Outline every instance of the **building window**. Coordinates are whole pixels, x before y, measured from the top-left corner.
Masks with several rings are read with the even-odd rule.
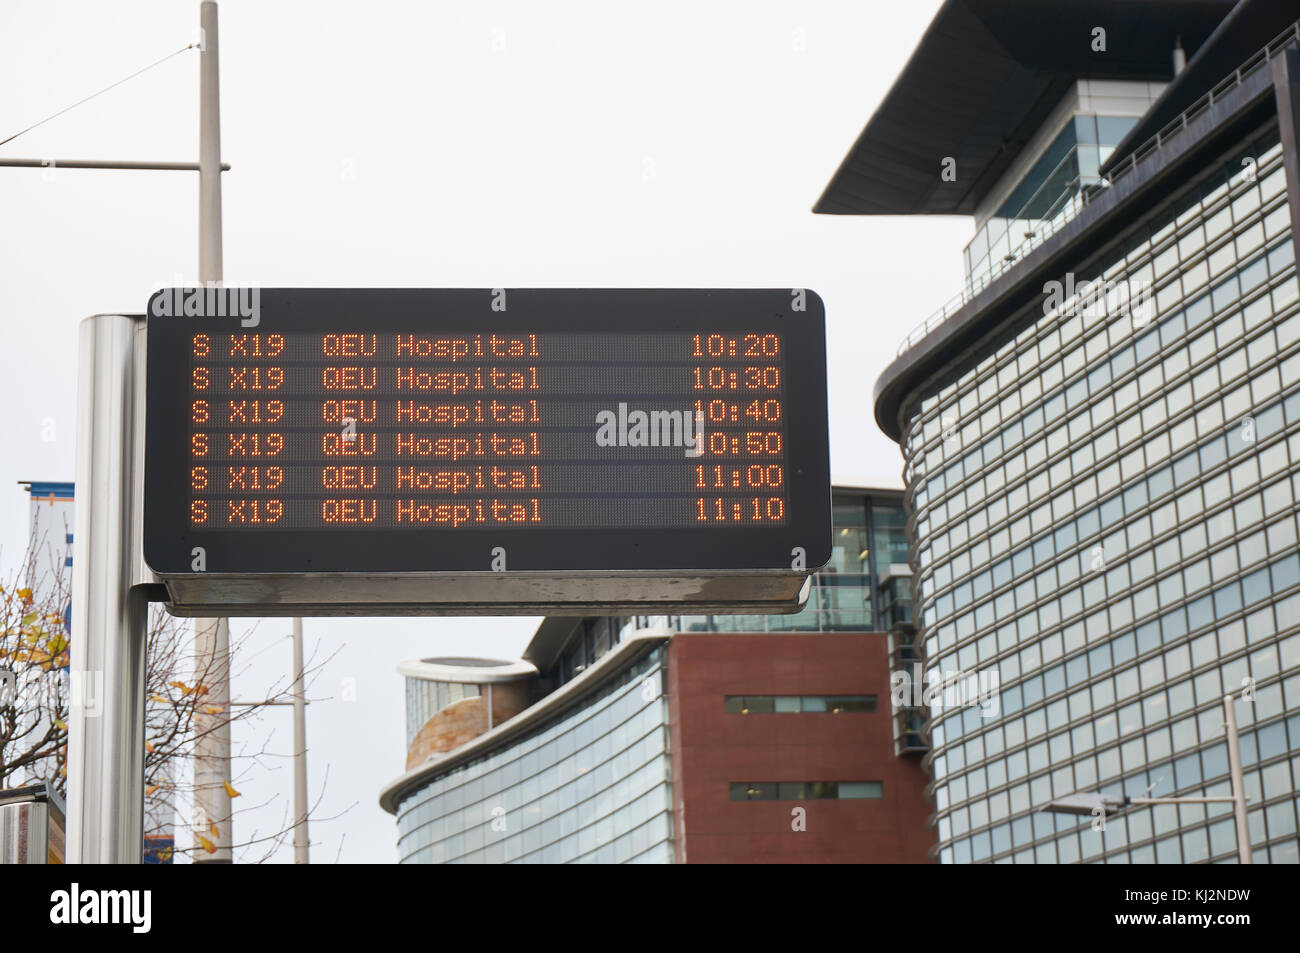
[[[748,696],[730,695],[725,697],[725,712],[740,714],[783,713],[856,713],[875,712],[877,708],[877,695],[783,696]]]
[[[773,800],[788,801],[798,801],[816,799],[879,799],[883,797],[883,783],[878,781],[789,781],[769,782],[731,782],[729,786],[729,798],[733,801]]]

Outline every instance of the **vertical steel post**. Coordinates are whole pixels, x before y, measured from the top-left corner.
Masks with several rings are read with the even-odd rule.
[[[223,274],[219,69],[218,9],[215,0],[205,0],[200,4],[201,36],[200,59],[199,205],[199,283],[221,282]]]
[[[195,624],[195,682],[205,687],[204,702],[194,713],[195,740],[193,759],[194,783],[194,828],[215,848],[210,852],[195,852],[195,863],[232,863],[232,820],[231,799],[226,786],[230,779],[230,698],[229,627],[226,619],[201,619]],[[202,709],[212,707],[213,715]]]
[[[229,678],[229,627],[226,619],[203,619],[195,624],[195,674],[208,690],[204,700],[218,710],[218,715],[197,714],[195,719],[198,736],[194,752],[195,789],[194,827],[215,846],[215,851],[196,855],[196,862],[228,863],[232,861],[231,801],[226,785],[230,779]],[[219,80],[218,11],[214,0],[205,0],[200,5],[201,46],[200,51],[199,206],[199,281],[201,285],[220,284],[223,276]]]
[[[1230,770],[1239,858],[1239,864],[1253,864],[1250,842],[1239,740],[1234,707],[1234,696],[1229,694],[1224,696],[1224,705]]]
[[[301,618],[294,618],[292,635],[293,647],[293,738],[294,762],[294,862],[300,864],[309,864],[306,725],[305,720],[305,687],[303,653],[303,627]]]
[[[118,315],[98,315],[84,320],[80,326],[75,512],[68,760],[67,859],[73,863],[140,863],[142,855],[143,819],[144,715],[147,603],[142,590],[133,588],[133,528],[140,515],[136,512],[133,456],[137,401],[136,331],[141,319]]]

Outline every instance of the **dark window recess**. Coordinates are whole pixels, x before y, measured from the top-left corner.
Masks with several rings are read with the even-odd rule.
[[[769,782],[730,782],[729,795],[731,801],[769,800],[796,801],[818,799],[879,799],[883,797],[883,783],[878,781],[791,781]]]
[[[736,714],[787,713],[856,713],[875,712],[877,708],[877,695],[777,696],[755,695],[747,696],[727,695],[724,702],[725,712]]]

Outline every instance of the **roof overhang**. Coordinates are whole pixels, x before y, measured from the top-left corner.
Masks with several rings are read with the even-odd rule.
[[[507,661],[484,659],[422,659],[402,661],[396,669],[404,677],[430,681],[470,684],[481,684],[510,682],[537,676],[538,668],[526,661]]]
[[[1234,6],[1234,0],[946,0],[903,69],[812,210],[827,214],[971,214],[1075,81],[1082,78],[1169,81],[1173,71],[1173,50],[1177,36],[1190,57]],[[940,174],[944,157],[956,159],[956,180],[944,181]],[[1094,28],[1106,29],[1106,52],[1092,50]]]

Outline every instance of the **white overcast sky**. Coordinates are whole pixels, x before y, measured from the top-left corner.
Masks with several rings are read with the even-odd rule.
[[[961,287],[960,250],[973,231],[970,219],[814,216],[809,209],[909,56],[939,4],[936,0],[853,2],[500,2],[226,0],[220,4],[222,125],[225,280],[265,286],[562,287],[810,287],[827,306],[831,456],[836,483],[900,486],[901,456],[873,424],[871,388],[905,333]],[[82,317],[102,311],[142,311],[153,288],[196,281],[197,173],[0,169],[0,561],[9,570],[27,533],[27,498],[14,481],[74,478],[77,327]],[[444,653],[516,657],[536,625],[536,619],[307,620],[308,651],[333,658],[315,681],[309,717],[313,861],[393,861],[396,825],[376,804],[378,790],[404,769],[403,684],[394,667],[403,659]],[[198,22],[197,0],[4,0],[0,5],[0,140],[192,41]],[[4,157],[196,160],[198,53],[192,50],[0,148]],[[292,802],[290,764],[276,757],[235,780],[251,810],[237,820],[236,841],[277,828]],[[290,660],[287,620],[265,620],[247,636],[234,695],[252,699],[283,678]],[[290,751],[288,708],[236,731],[235,750]]]

